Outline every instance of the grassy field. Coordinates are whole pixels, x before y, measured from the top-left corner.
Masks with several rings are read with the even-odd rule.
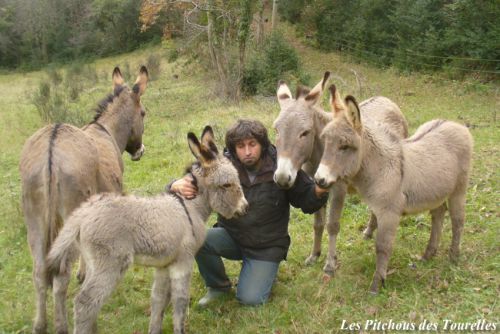
[[[439,252],[433,260],[423,263],[417,260],[426,245],[430,231],[429,215],[424,214],[404,219],[399,228],[385,289],[378,296],[370,296],[368,290],[375,267],[374,242],[363,240],[361,231],[368,218],[367,207],[355,196],[350,197],[345,207],[338,244],[340,266],[334,279],[327,283],[322,282],[323,254],[318,264],[308,267],[303,264],[312,244],[312,217],[293,209],[290,227],[292,242],[287,261],[282,263],[270,302],[265,306],[254,308],[240,306],[233,296],[206,309],[196,308],[196,301],[206,292],[196,268],[192,283],[188,327],[190,333],[335,333],[351,324],[354,328],[358,324],[363,332],[367,322],[376,320],[388,326],[390,321],[402,325],[434,324],[442,332],[447,320],[457,323],[474,323],[482,319],[499,327],[500,257],[499,171],[500,131],[497,115],[500,105],[499,86],[471,81],[453,81],[429,75],[404,75],[390,69],[384,70],[357,63],[339,54],[318,52],[295,41],[306,71],[313,78],[310,86],[320,80],[325,69],[333,72],[332,82],[345,94],[353,94],[360,100],[376,95],[387,96],[398,104],[407,118],[412,132],[423,122],[436,118],[455,120],[469,126],[475,141],[474,166],[467,197],[466,220],[460,264],[452,266],[447,257],[451,236],[450,222],[447,216]],[[111,89],[111,73],[115,65],[131,68],[131,77],[152,52],[162,57],[161,72],[157,80],[151,82],[143,98],[147,111],[144,140],[147,152],[140,162],[132,162],[126,156],[125,185],[127,192],[145,196],[160,193],[165,184],[182,174],[185,166],[193,160],[187,146],[186,133],[191,130],[199,134],[206,123],[213,126],[220,144],[226,128],[239,118],[257,118],[270,128],[280,109],[274,97],[256,97],[234,104],[217,98],[213,93],[214,80],[192,65],[183,67],[181,59],[174,63],[166,62],[167,49],[156,47],[95,62],[97,81],[81,91],[80,100],[72,106],[88,111],[88,121],[93,117],[91,110]],[[34,309],[34,291],[31,278],[31,258],[26,240],[26,230],[20,208],[19,156],[24,141],[43,124],[30,99],[40,80],[47,80],[44,72],[0,75],[0,127],[2,142],[0,154],[0,250],[0,329],[0,333],[30,333]],[[152,269],[133,267],[103,308],[98,322],[102,333],[147,333]],[[228,274],[236,280],[239,267],[238,263],[228,263]],[[72,310],[72,300],[79,288],[72,278],[68,306]],[[169,308],[165,315],[164,329],[171,333],[172,321]],[[49,328],[53,329],[50,309]],[[325,234],[323,253],[327,250]],[[326,95],[322,105],[327,108]]]

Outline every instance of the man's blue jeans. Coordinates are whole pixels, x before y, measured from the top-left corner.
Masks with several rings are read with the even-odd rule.
[[[278,272],[279,262],[274,262],[251,259],[244,257],[240,249],[224,228],[220,227],[216,227],[208,229],[205,243],[196,255],[196,260],[201,275],[204,280],[207,287],[220,290],[229,290],[231,287],[231,283],[227,277],[224,265],[221,257],[232,260],[242,260],[243,262],[237,286],[236,297],[241,303],[249,305],[256,305],[264,303],[268,300],[272,286]]]

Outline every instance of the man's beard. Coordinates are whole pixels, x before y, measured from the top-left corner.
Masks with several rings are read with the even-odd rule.
[[[258,162],[260,161],[257,159],[249,159],[247,160],[243,160],[242,162],[246,169],[252,171],[257,170],[259,166]]]

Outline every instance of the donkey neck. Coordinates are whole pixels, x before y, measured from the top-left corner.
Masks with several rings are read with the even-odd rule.
[[[115,141],[121,155],[124,152],[131,132],[132,120],[132,115],[130,115],[124,110],[115,110],[119,108],[110,105],[109,109],[96,121],[97,122],[104,127]]]
[[[207,221],[212,211],[209,202],[208,191],[201,186],[198,186],[198,195],[194,198],[190,200],[184,200],[185,205],[188,212],[194,218],[200,219],[203,223]]]
[[[325,127],[332,119],[332,115],[318,107],[314,109],[314,116],[313,120],[314,122],[315,134],[313,146],[313,150],[309,159],[309,161],[314,171],[318,168],[323,154],[324,146],[324,142],[320,138],[321,133]]]
[[[372,183],[380,176],[381,172],[387,175],[391,174],[391,180],[394,181],[401,175],[402,149],[400,142],[393,141],[382,131],[375,131],[368,126],[364,126],[362,134],[361,161],[360,168],[353,180],[354,184],[363,188]]]

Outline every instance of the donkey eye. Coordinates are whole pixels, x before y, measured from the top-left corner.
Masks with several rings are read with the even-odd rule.
[[[307,136],[310,132],[311,131],[307,130],[305,131],[300,134],[300,138]]]
[[[141,116],[144,117],[146,113],[144,109],[141,109]]]
[[[338,148],[343,151],[350,149],[349,148],[351,147],[348,145],[342,145]]]
[[[230,188],[231,186],[231,184],[229,183],[224,184],[222,187],[225,188]]]

